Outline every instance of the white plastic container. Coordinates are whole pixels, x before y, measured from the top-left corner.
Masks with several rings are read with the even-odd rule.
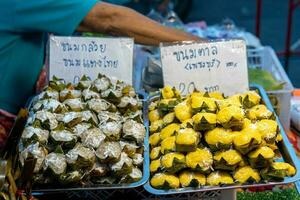
[[[285,130],[289,130],[290,126],[290,113],[291,101],[292,93],[294,88],[291,82],[281,64],[273,49],[268,46],[255,49],[248,49],[248,66],[254,68],[260,68],[267,71],[271,72],[275,79],[281,82],[285,82],[284,88],[280,90],[266,91],[271,101],[272,101],[272,96],[276,98],[278,102],[279,112],[279,117],[282,124]],[[278,109],[275,105],[274,110]]]

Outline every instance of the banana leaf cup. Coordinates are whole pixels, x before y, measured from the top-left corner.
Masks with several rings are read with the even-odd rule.
[[[131,173],[133,168],[133,162],[132,160],[126,153],[122,152],[120,157],[119,161],[118,161],[110,166],[111,168],[111,170],[114,176],[121,177],[127,175]]]
[[[165,173],[157,173],[151,178],[150,182],[151,186],[157,189],[165,189],[163,190],[171,189],[175,189],[180,187],[180,183],[179,178],[174,175],[169,174]]]
[[[274,114],[270,111],[268,109],[265,105],[261,104],[259,105],[257,105],[247,110],[246,113],[247,118],[249,118],[250,120],[254,120],[271,119],[275,119],[275,118]]]
[[[231,149],[232,150],[229,150],[221,152],[217,152],[215,153],[213,158],[214,160],[214,169],[221,170],[227,170],[232,171],[236,169],[243,160],[243,159],[240,153],[235,150]]]
[[[259,94],[257,92],[253,91],[249,91],[245,93],[244,92],[242,99],[242,103],[244,107],[249,108],[250,108],[259,104],[261,100],[261,98]]]
[[[47,144],[49,136],[49,131],[47,130],[42,129],[37,127],[36,128],[32,126],[27,126],[24,130],[21,136],[22,141],[25,146],[29,145],[30,144],[38,142],[38,143],[43,144]]]
[[[200,187],[205,185],[206,183],[206,179],[205,175],[202,174],[198,172],[194,172],[186,170],[179,174],[179,178],[181,186],[184,187]]]
[[[158,159],[161,155],[161,147],[159,146],[160,147],[155,147],[151,149],[150,155],[150,159],[153,160]]]
[[[119,142],[111,141],[105,141],[101,143],[99,147],[96,151],[95,154],[101,163],[114,163],[119,161],[121,156],[122,151],[121,146]]]
[[[133,183],[139,181],[141,178],[142,180],[143,173],[142,175],[142,171],[139,168],[135,167],[134,167],[131,172],[131,173],[125,175],[121,178],[120,183]]]
[[[180,125],[176,123],[174,123],[167,125],[167,126],[162,129],[161,128],[160,136],[161,140],[162,140],[168,137],[175,135],[175,133],[179,131],[180,127]]]
[[[245,116],[243,109],[237,106],[233,105],[226,107],[221,109],[217,114],[217,121],[225,128],[231,128],[233,127],[241,129],[241,128],[243,125],[244,120]]]
[[[43,167],[44,173],[54,177],[59,177],[60,175],[65,173],[67,168],[67,164],[66,159],[64,154],[52,152],[45,157],[45,159],[43,163]]]
[[[262,142],[261,136],[259,132],[255,129],[251,128],[245,128],[236,135],[233,140],[234,148],[238,151],[243,155],[247,154],[247,153],[256,148],[260,146]]]
[[[155,147],[160,144],[161,140],[160,136],[160,132],[156,133],[154,133],[149,136],[149,143],[152,148]]]
[[[170,112],[173,112],[175,107],[180,103],[180,100],[176,98],[171,98],[173,99],[162,99],[158,102],[158,106],[157,106],[160,113],[162,113],[164,115]]]
[[[274,162],[268,167],[261,170],[260,172],[263,179],[270,181],[283,181],[284,178],[294,176],[296,172],[296,169],[291,165],[287,163],[281,162]]]
[[[193,121],[194,129],[198,131],[206,131],[211,130],[215,128],[216,128],[217,120],[216,114],[212,113],[197,113],[197,114],[193,116]]]
[[[230,130],[222,128],[216,128],[207,132],[206,132],[204,137],[206,142],[209,146],[212,151],[225,150],[231,148],[235,134],[232,134],[232,132]]]
[[[97,79],[95,79],[92,85],[93,85],[98,92],[100,92],[104,91],[108,89],[112,86],[111,80],[106,76],[102,74],[98,74],[98,75]]]
[[[188,101],[186,100],[176,105],[176,107],[174,109],[175,115],[177,119],[181,122],[182,122],[191,118],[192,116],[192,109]]]
[[[68,164],[71,168],[75,170],[79,170],[88,169],[88,170],[92,169],[96,161],[96,158],[93,150],[89,148],[82,146],[79,142],[74,148],[69,151],[68,152],[65,156],[66,156],[66,160]]]
[[[215,100],[211,98],[207,97],[203,97],[193,96],[191,98],[191,104],[192,112],[195,114],[199,112],[206,112],[215,113],[217,109],[217,104]]]
[[[160,159],[155,159],[157,160],[152,160],[150,163],[149,170],[150,168],[150,172],[151,174],[159,172],[162,168],[162,167]]]
[[[176,142],[175,140],[176,146],[176,151],[179,152],[188,152],[195,151],[197,148],[198,144],[200,140],[201,134],[195,131],[194,129],[190,128],[186,128],[184,129],[180,129],[176,135]]]
[[[271,165],[273,161],[273,159],[275,155],[274,151],[270,148],[266,146],[263,146],[253,151],[248,154],[248,160],[251,167],[256,168],[263,168],[267,167]]]
[[[68,172],[60,175],[59,178],[59,182],[63,185],[72,185],[80,183],[82,179],[82,175],[83,176],[79,171],[75,170],[75,171]]]
[[[235,171],[233,176],[236,182],[240,184],[250,183],[249,184],[255,183],[259,183],[261,179],[260,174],[257,170],[252,168],[249,166],[244,166],[239,168]]]
[[[138,144],[141,145],[144,141],[144,139],[146,135],[146,131],[145,126],[141,123],[139,123],[131,119],[129,119],[124,122],[122,130],[123,133],[122,138],[127,139],[125,140],[130,140],[134,141]]]
[[[207,184],[211,186],[215,186],[230,185],[234,184],[234,181],[230,174],[228,172],[220,171],[215,171],[211,173],[207,176]]]
[[[161,150],[160,150],[162,154],[166,154],[170,152],[174,152],[176,149],[177,151],[176,146],[176,138],[175,136],[172,136],[168,137],[161,141]]]
[[[186,165],[185,160],[185,156],[183,154],[179,153],[171,152],[172,153],[165,154],[165,155],[161,157],[161,165],[164,171],[171,173],[175,173],[183,169]]]
[[[198,148],[196,151],[187,153],[186,158],[186,166],[191,169],[195,171],[202,172],[200,173],[206,174],[210,173],[212,169],[213,163],[213,156],[211,152],[206,148],[202,149]]]
[[[256,124],[258,130],[262,136],[262,140],[263,139],[269,144],[273,144],[276,140],[278,134],[280,134],[279,126],[275,120],[268,120],[265,119],[258,121]]]

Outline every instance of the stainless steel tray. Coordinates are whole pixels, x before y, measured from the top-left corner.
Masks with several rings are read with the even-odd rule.
[[[149,181],[144,185],[145,190],[153,194],[158,195],[180,194],[180,193],[203,192],[215,190],[224,190],[242,188],[257,187],[262,186],[281,185],[295,182],[300,180],[300,161],[296,155],[296,154],[286,135],[286,134],[277,116],[276,117],[277,123],[278,123],[283,140],[277,145],[283,157],[276,161],[284,161],[289,163],[295,167],[297,171],[293,177],[287,177],[281,182],[271,182],[255,184],[234,185],[222,186],[207,186],[196,188],[191,187],[187,188],[174,189],[166,190],[156,189],[152,187]],[[258,85],[251,85],[251,90],[257,90],[260,94],[265,104],[270,111],[274,112],[273,108],[266,93],[262,87]],[[158,95],[154,95],[148,98],[148,104],[153,101],[159,97]]]
[[[147,101],[148,97],[146,93],[142,91],[137,92],[137,93],[142,101],[143,101],[143,117],[144,123],[146,130],[146,135],[144,141],[144,156],[143,171],[143,175],[142,179],[137,182],[132,183],[128,184],[95,184],[84,187],[85,186],[79,187],[60,187],[54,188],[56,187],[50,188],[51,187],[43,188],[33,188],[32,193],[35,195],[42,195],[46,193],[53,192],[59,192],[78,191],[99,190],[121,189],[134,188],[140,186],[144,184],[148,181],[150,175],[149,166],[149,144],[148,140],[149,134],[149,128],[148,130],[149,125],[147,113],[148,106]],[[35,98],[31,98],[29,102],[29,103],[26,104],[29,111],[33,104],[35,100]]]

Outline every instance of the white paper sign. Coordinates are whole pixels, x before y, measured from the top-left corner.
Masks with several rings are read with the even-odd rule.
[[[164,84],[174,86],[182,92],[182,94],[186,94],[192,92],[195,88],[200,91],[205,91],[209,92],[218,91],[222,92],[226,95],[230,95],[248,90],[249,86],[248,81],[246,46],[244,40],[232,40],[228,41],[223,41],[203,43],[175,44],[177,45],[165,46],[161,45],[160,49],[161,53],[161,57],[163,74]]]
[[[133,47],[134,43],[132,38],[104,38],[82,37],[64,37],[52,36],[50,39],[49,71],[49,80],[54,76],[61,78],[64,78],[66,82],[77,83],[82,76],[86,75],[92,79],[95,79],[99,72],[106,75],[114,80],[121,80],[129,84],[132,84],[133,54]]]

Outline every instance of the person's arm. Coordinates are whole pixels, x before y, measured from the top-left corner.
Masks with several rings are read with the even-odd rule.
[[[142,15],[131,9],[106,3],[97,3],[92,9],[85,17],[77,29],[78,31],[99,32],[117,36],[124,36],[133,37],[137,43],[149,45],[157,45],[161,42],[187,41],[194,40],[201,40],[201,38],[192,35],[176,29],[164,26]]]

